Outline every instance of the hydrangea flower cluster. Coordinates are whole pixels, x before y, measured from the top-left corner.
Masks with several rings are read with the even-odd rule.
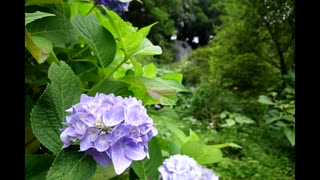
[[[127,1],[121,0],[94,0],[94,1],[96,4],[100,4],[110,8],[112,10],[119,14],[121,14],[123,11],[126,12],[128,11],[129,3],[132,1],[125,0]]]
[[[148,147],[148,141],[154,136],[158,134],[157,130],[153,125],[153,121],[148,115],[146,109],[142,104],[142,100],[138,100],[134,97],[123,97],[110,94],[97,93],[94,97],[88,96],[86,94],[82,94],[79,103],[74,105],[65,111],[72,114],[66,117],[66,122],[62,122],[68,127],[61,129],[60,139],[64,143],[62,148],[66,148],[78,140],[80,141],[80,150],[92,156],[97,163],[104,167],[108,167],[112,161],[115,171],[118,175],[124,172],[131,164],[134,160],[141,160],[146,157],[149,158]]]
[[[159,166],[158,170],[160,173],[161,180],[219,180],[219,177],[215,175],[211,169],[206,168],[206,167],[199,164],[191,157],[184,155],[179,154],[175,154],[166,159],[161,166]]]

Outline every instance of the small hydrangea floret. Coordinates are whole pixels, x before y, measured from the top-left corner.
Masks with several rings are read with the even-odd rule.
[[[160,173],[160,179],[163,180],[219,180],[219,177],[215,175],[213,171],[209,169],[204,166],[199,164],[191,157],[184,155],[179,154],[175,154],[164,160],[163,165],[159,166],[158,170]]]
[[[146,108],[142,105],[142,101],[137,99],[134,97],[123,97],[110,94],[97,93],[94,97],[82,94],[80,98],[80,102],[74,105],[65,111],[72,114],[66,116],[66,122],[62,123],[68,127],[61,129],[60,139],[63,143],[63,149],[68,147],[78,140],[79,142],[79,151],[82,151],[92,156],[95,161],[103,167],[107,167],[112,163],[114,167],[115,171],[118,175],[122,173],[130,166],[133,161],[145,159],[145,157],[149,158],[148,149],[148,142],[158,133],[157,129],[153,126],[153,120],[148,116]]]
[[[95,3],[108,7],[112,10],[119,14],[122,14],[120,13],[129,11],[128,6],[129,8],[129,4],[131,1],[112,0],[94,0]]]

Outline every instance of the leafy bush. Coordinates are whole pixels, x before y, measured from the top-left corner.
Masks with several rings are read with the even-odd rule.
[[[252,128],[252,126],[244,126],[239,129],[239,125],[234,127],[221,129],[219,132],[214,134],[208,144],[222,142],[233,142],[241,146],[241,149],[230,148],[230,147],[223,149],[223,153],[227,156],[217,164],[212,167],[220,177],[220,179],[226,180],[237,179],[267,179],[274,180],[278,179],[285,180],[293,180],[295,176],[295,151],[291,147],[288,141],[285,140],[283,132],[275,132],[266,126],[264,126],[257,128]]]
[[[214,120],[214,116],[218,116],[221,112],[226,111],[231,111],[231,112],[240,110],[238,105],[239,105],[238,101],[235,95],[230,91],[221,89],[210,83],[202,83],[194,89],[192,96],[191,104],[191,108],[190,111],[194,113],[193,114],[196,119],[203,120]]]
[[[271,128],[282,130],[293,147],[295,144],[295,94],[294,85],[295,77],[293,73],[291,73],[284,77],[286,81],[286,87],[279,93],[273,89],[266,95],[260,95],[258,101],[260,103],[266,105],[266,112],[264,116],[265,123]]]

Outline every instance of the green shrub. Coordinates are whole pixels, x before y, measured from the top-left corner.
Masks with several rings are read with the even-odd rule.
[[[290,143],[284,139],[284,135],[280,132],[275,132],[266,126],[255,128],[251,126],[245,126],[241,127],[233,126],[235,127],[222,129],[216,133],[214,135],[208,143],[231,142],[241,145],[242,149],[237,149],[228,147],[223,149],[223,152],[226,158],[222,161],[214,165],[213,169],[214,169],[216,173],[220,175],[220,180],[247,179],[259,179],[282,180],[294,179],[295,175],[295,165],[294,161],[295,157],[295,153],[294,148],[291,148]]]

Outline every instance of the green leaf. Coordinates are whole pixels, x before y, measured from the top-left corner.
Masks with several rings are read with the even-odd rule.
[[[97,166],[96,170],[94,174],[90,179],[91,180],[108,180],[114,177],[118,176],[115,172],[114,168],[112,162],[108,168],[105,168],[101,166],[98,163]]]
[[[30,180],[45,179],[47,171],[48,171],[51,166],[51,165],[54,160],[54,156],[42,154],[26,154],[25,157],[25,176],[26,180]]]
[[[33,21],[37,20],[38,19],[42,19],[40,18],[51,16],[55,16],[55,14],[48,13],[37,11],[33,13],[25,13],[25,25],[27,25],[27,24],[32,22]]]
[[[222,111],[224,112],[220,113],[219,117],[220,115],[220,119],[225,119],[229,114],[230,113],[226,111]]]
[[[43,63],[49,56],[52,51],[53,47],[52,48],[52,43],[48,40],[44,38],[35,36],[31,36],[31,35],[26,29],[25,32],[25,46],[30,53],[35,59],[39,64]]]
[[[284,127],[283,130],[284,128],[284,132],[287,138],[292,146],[295,146],[295,131],[294,130],[289,128],[290,127]]]
[[[173,108],[169,107],[164,107],[158,110],[155,110],[151,109],[147,112],[149,112],[149,115],[153,116],[155,120],[156,119],[163,120],[164,118],[169,120],[170,121],[176,121],[180,118],[179,117],[177,113]]]
[[[185,142],[198,141],[199,139],[198,135],[193,131],[191,130],[193,129],[189,129],[189,135],[190,136],[186,137]]]
[[[74,18],[75,16],[79,14],[84,15],[88,15],[88,14],[92,9],[93,8],[95,7],[95,3],[88,3],[88,1],[71,0],[69,0],[66,2],[70,8],[70,19]]]
[[[216,163],[222,160],[223,159],[222,152],[220,149],[209,147],[211,146],[205,145],[200,152],[202,153],[194,159],[200,164],[209,164]]]
[[[147,26],[140,29],[133,27],[131,23],[123,20],[118,14],[111,10],[105,9],[105,15],[100,12],[96,13],[100,23],[107,29],[108,29],[117,41],[118,48],[124,51],[125,57],[129,59],[135,55],[149,55],[156,54],[160,53],[161,48],[157,46],[153,46],[152,43],[147,40],[145,40],[152,26],[156,24],[156,23]]]
[[[145,103],[143,104],[154,104],[171,105],[175,105],[175,104],[178,99],[176,95],[177,92],[186,91],[190,91],[183,86],[183,85],[178,82],[174,80],[167,80],[159,78],[156,77],[151,79],[146,77],[140,76],[127,75],[117,80],[127,83],[131,85],[130,91],[131,89],[134,93],[134,96],[140,99]]]
[[[234,143],[222,143],[224,144],[220,144],[210,145],[211,147],[220,149],[226,147],[243,148],[242,147]]]
[[[130,91],[127,83],[119,82],[121,81],[109,80],[104,80],[98,84],[87,93],[87,95],[92,96],[93,96],[97,93],[101,93],[108,94],[112,93],[116,95],[117,96],[122,96],[124,97],[133,96],[133,93]]]
[[[164,123],[165,123],[167,129],[179,140],[180,144],[184,144],[187,140],[187,137],[185,133],[177,127],[177,125],[169,121],[165,121]]]
[[[171,139],[170,142],[168,149],[169,154],[180,154],[181,152],[181,147],[182,145],[180,141],[179,143],[179,140],[175,138],[173,139]]]
[[[147,90],[147,93],[152,97],[157,100],[160,104],[165,105],[175,105],[178,99],[176,95],[177,92],[186,92],[190,91],[183,86],[183,85],[178,82],[174,80],[167,80],[155,77],[154,79],[143,77],[136,77],[146,86]]]
[[[101,66],[103,68],[107,67],[113,60],[115,56],[116,50],[116,43],[113,36],[109,31],[99,24],[95,14],[90,14],[86,16],[83,16],[79,14],[73,18],[71,22],[74,27],[80,34],[88,44],[90,48],[94,53],[94,54],[98,59]]]
[[[268,105],[274,105],[275,104],[270,97],[264,95],[260,95],[258,101],[260,103]]]
[[[142,160],[138,161],[134,161],[133,165],[132,163],[132,168],[139,178],[141,180],[158,179],[159,175],[158,168],[162,163],[163,162],[163,158],[161,154],[161,150],[158,144],[157,139],[158,141],[157,137],[153,137],[148,143],[148,148],[150,159],[146,158]]]
[[[161,79],[170,80],[175,80],[181,84],[183,79],[183,74],[179,73],[168,73],[163,75],[162,74]]]
[[[284,128],[288,126],[288,124],[280,120],[277,121],[273,124],[279,127],[283,127]]]
[[[49,4],[56,4],[63,3],[63,0],[26,0],[25,2],[26,6],[33,5]]]
[[[78,38],[78,36],[77,32],[72,26],[69,19],[68,20],[62,12],[54,11],[55,16],[49,16],[45,18],[39,19],[38,20],[26,25],[27,30],[29,31],[32,36],[37,36],[45,38],[49,40],[55,45],[63,43],[73,43],[77,42]]]
[[[227,122],[225,124],[221,124],[220,127],[230,127],[234,126],[236,122],[232,119],[226,119],[225,121]]]
[[[137,49],[131,56],[134,57],[132,56],[145,55],[158,55],[162,53],[162,51],[161,47],[156,45],[155,47],[150,40],[146,38],[145,38]]]
[[[181,150],[181,154],[183,154],[192,157],[200,164],[209,164],[216,163],[222,160],[223,159],[221,150],[217,148],[211,147],[213,146],[203,144],[197,141],[191,141],[182,145]]]
[[[79,146],[73,146],[75,145],[71,146],[66,149],[64,149],[59,152],[47,174],[46,180],[85,180],[90,179],[96,170],[96,163],[93,159],[92,156],[87,155],[83,152],[79,152]]]
[[[79,102],[81,93],[82,86],[80,81],[69,66],[64,62],[60,60],[60,64],[52,63],[48,71],[48,76],[51,81],[47,86],[45,90],[38,100],[36,104],[33,108],[31,114],[31,124],[33,132],[39,141],[47,148],[54,153],[56,153],[61,149],[62,145],[60,138],[60,133],[59,129],[63,128],[62,126],[62,122],[65,121],[65,117],[68,113],[64,111],[69,108],[75,103]]]
[[[156,67],[153,63],[149,63],[149,64],[143,67],[143,75],[144,77],[153,78],[155,77],[157,72],[156,71]]]
[[[144,75],[143,74],[143,68],[141,67],[141,63],[140,65],[138,61],[137,61],[133,58],[130,60],[133,66],[133,69],[135,73],[135,75],[140,76]]]
[[[234,120],[240,124],[254,124],[255,122],[255,121],[246,116],[242,115],[243,114],[233,113],[234,115],[233,121]]]

